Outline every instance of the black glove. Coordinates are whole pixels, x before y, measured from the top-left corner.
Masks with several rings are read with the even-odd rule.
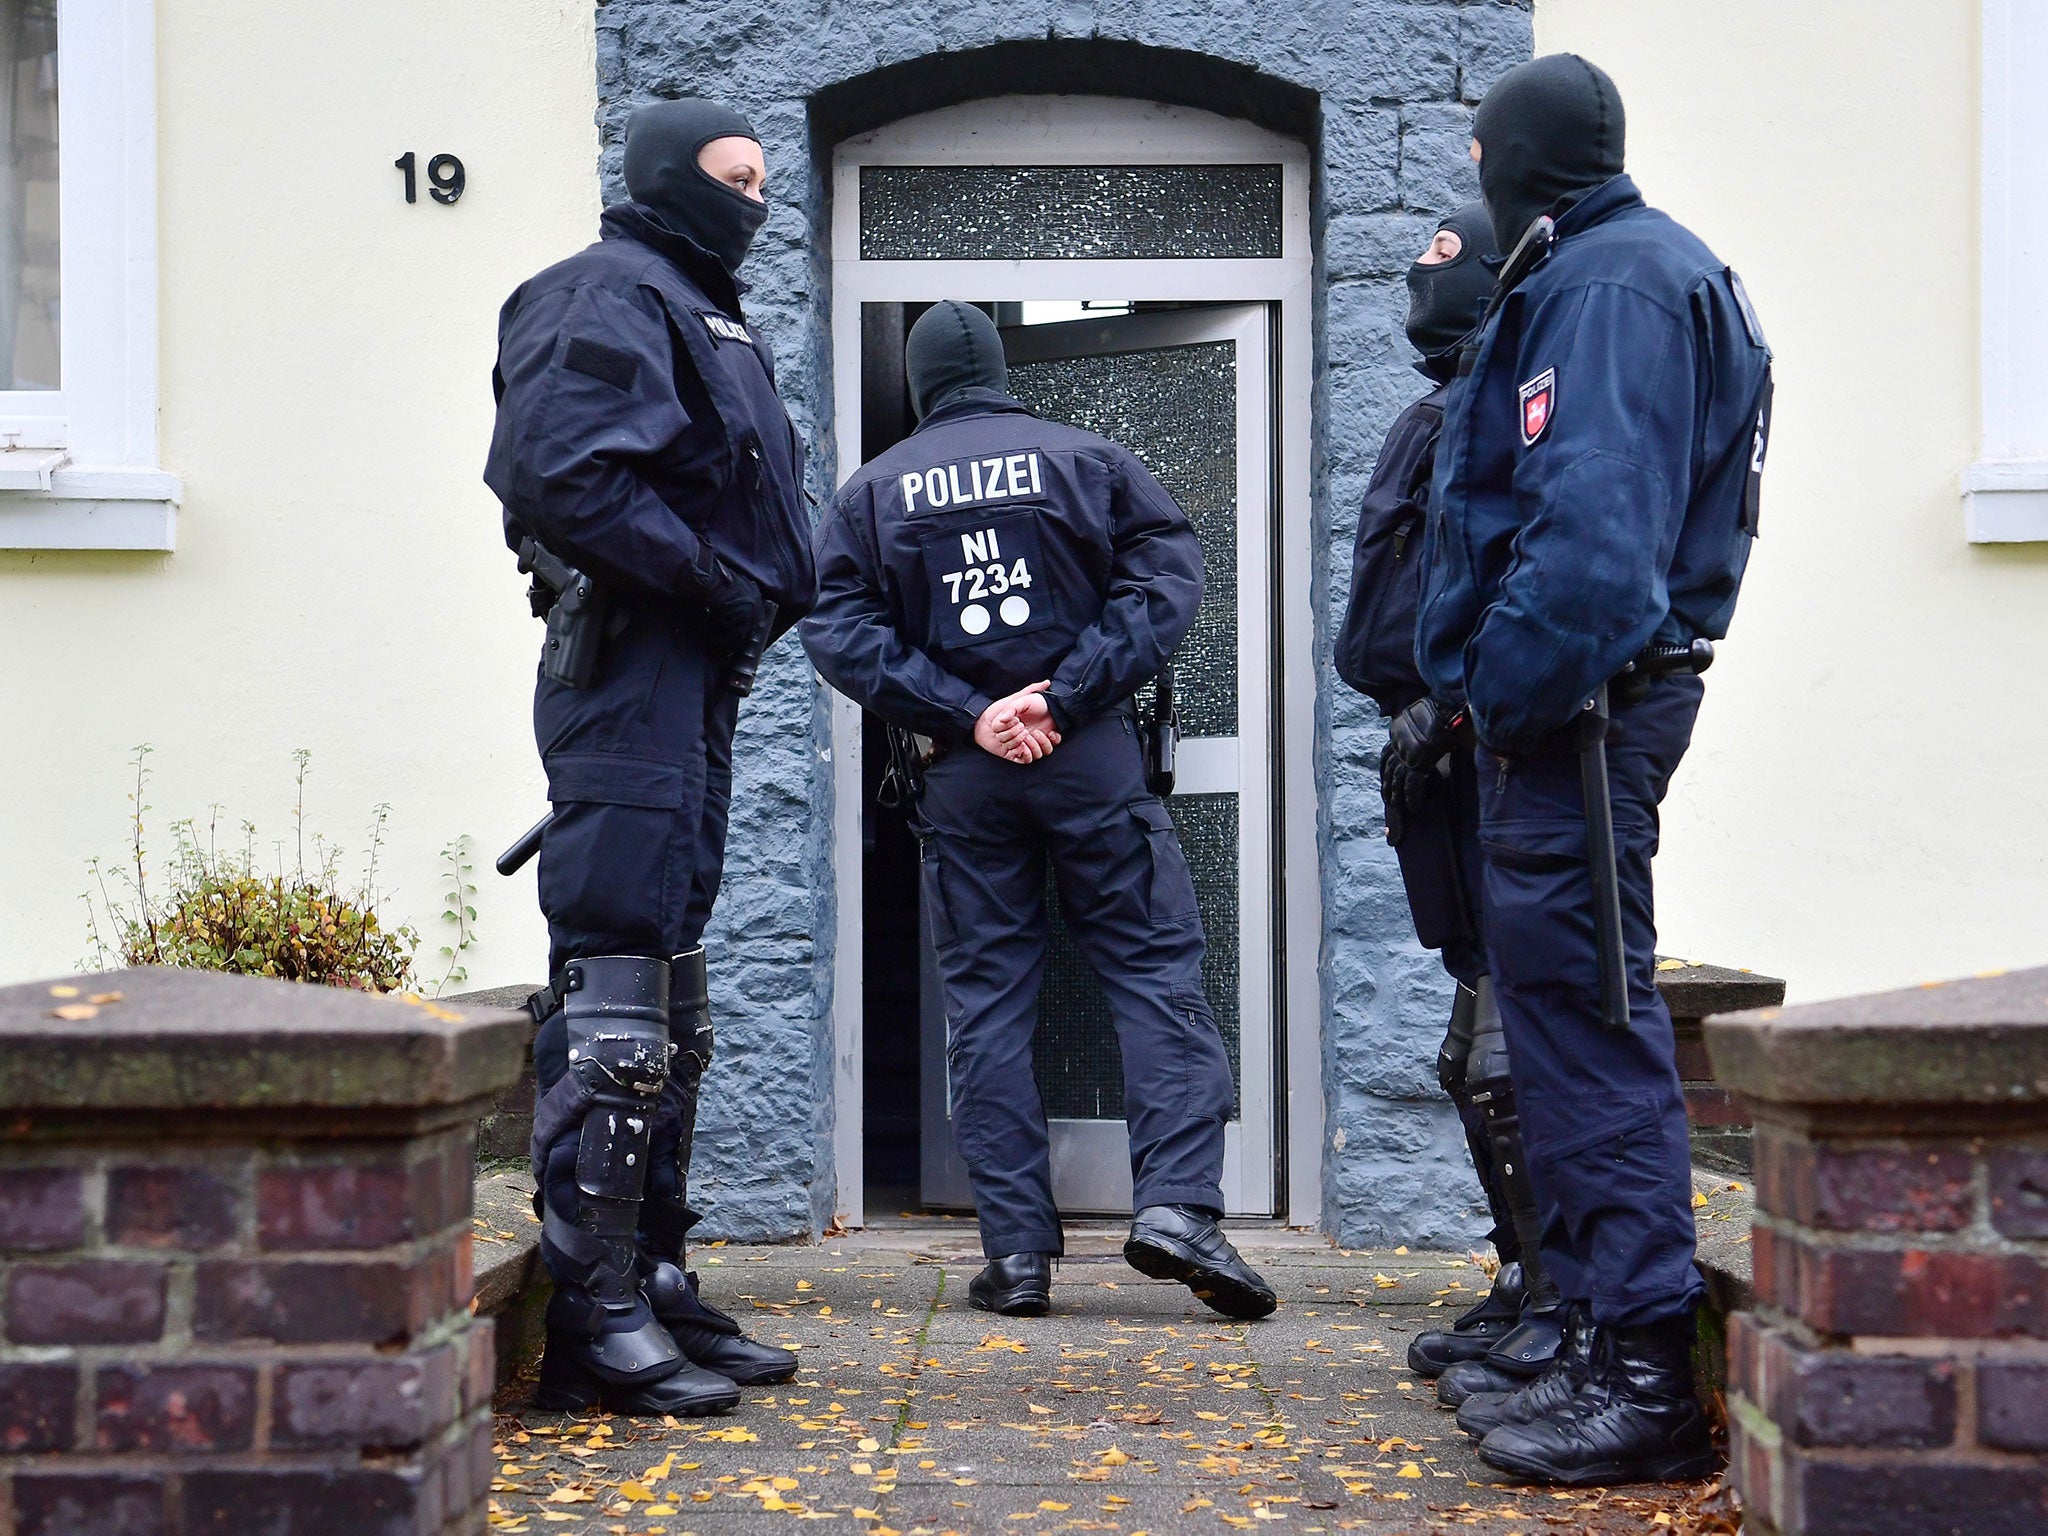
[[[759,632],[770,605],[757,584],[713,556],[711,570],[697,602],[687,606],[690,624],[713,652],[721,657],[730,657],[747,648]]]
[[[1438,795],[1449,778],[1448,755],[1464,712],[1440,706],[1433,699],[1423,698],[1403,709],[1390,723],[1388,744],[1381,757],[1382,793],[1391,811],[1398,806],[1414,811]]]

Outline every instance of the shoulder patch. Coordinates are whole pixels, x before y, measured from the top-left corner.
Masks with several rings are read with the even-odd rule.
[[[1728,268],[1727,276],[1745,328],[1753,345],[1766,351],[1770,350],[1762,329],[1760,320],[1739,276],[1733,269]]]
[[[1545,437],[1554,419],[1556,406],[1556,374],[1554,367],[1545,370],[1519,386],[1520,426],[1522,441],[1525,447],[1532,447]]]
[[[563,358],[565,367],[629,393],[636,383],[639,366],[638,360],[632,353],[582,337],[572,337]]]

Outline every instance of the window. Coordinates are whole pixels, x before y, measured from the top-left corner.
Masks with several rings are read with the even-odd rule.
[[[43,392],[61,389],[61,280],[59,206],[58,38],[55,0],[0,0],[0,145],[0,392]]]
[[[2048,9],[2035,0],[1984,0],[1982,38],[1982,301],[1981,305],[1982,435],[1978,460],[1964,473],[1966,532],[1972,542],[2048,541],[2048,96],[2039,87],[2048,70]]]
[[[174,533],[178,482],[157,463],[154,0],[0,0],[0,549],[170,549]]]

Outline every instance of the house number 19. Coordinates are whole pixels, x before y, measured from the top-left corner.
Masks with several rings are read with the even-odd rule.
[[[463,163],[456,155],[442,153],[435,155],[427,162],[426,171],[430,194],[434,200],[443,204],[453,204],[462,196],[466,181]],[[403,173],[405,201],[409,204],[417,202],[416,158],[414,152],[408,151],[393,163]]]

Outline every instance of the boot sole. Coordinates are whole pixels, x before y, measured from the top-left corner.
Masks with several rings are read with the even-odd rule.
[[[970,1293],[969,1306],[975,1309],[1006,1316],[1034,1317],[1047,1315],[1051,1309],[1049,1291],[1024,1288],[1009,1291],[993,1297],[985,1297]]]
[[[740,1387],[779,1384],[790,1380],[797,1374],[800,1363],[786,1366],[758,1367],[750,1370],[730,1371],[716,1365],[693,1361],[701,1368],[723,1377]]]
[[[630,1417],[650,1417],[668,1414],[684,1417],[715,1416],[729,1411],[740,1402],[740,1394],[736,1383],[730,1393],[718,1393],[702,1397],[680,1406],[640,1407],[632,1405],[632,1395],[596,1381],[550,1382],[543,1380],[536,1391],[532,1405],[536,1411],[574,1413],[602,1406],[607,1412]]]
[[[1127,1264],[1149,1278],[1175,1281],[1185,1284],[1199,1300],[1222,1315],[1244,1320],[1256,1320],[1268,1316],[1277,1308],[1277,1298],[1270,1293],[1254,1289],[1200,1261],[1191,1251],[1162,1238],[1131,1238],[1122,1249]]]
[[[1606,1486],[1699,1481],[1722,1469],[1722,1458],[1711,1449],[1692,1453],[1677,1453],[1632,1463],[1605,1462],[1561,1472],[1501,1451],[1488,1455],[1483,1444],[1479,1447],[1481,1459],[1493,1468],[1539,1483],[1565,1487]]]

